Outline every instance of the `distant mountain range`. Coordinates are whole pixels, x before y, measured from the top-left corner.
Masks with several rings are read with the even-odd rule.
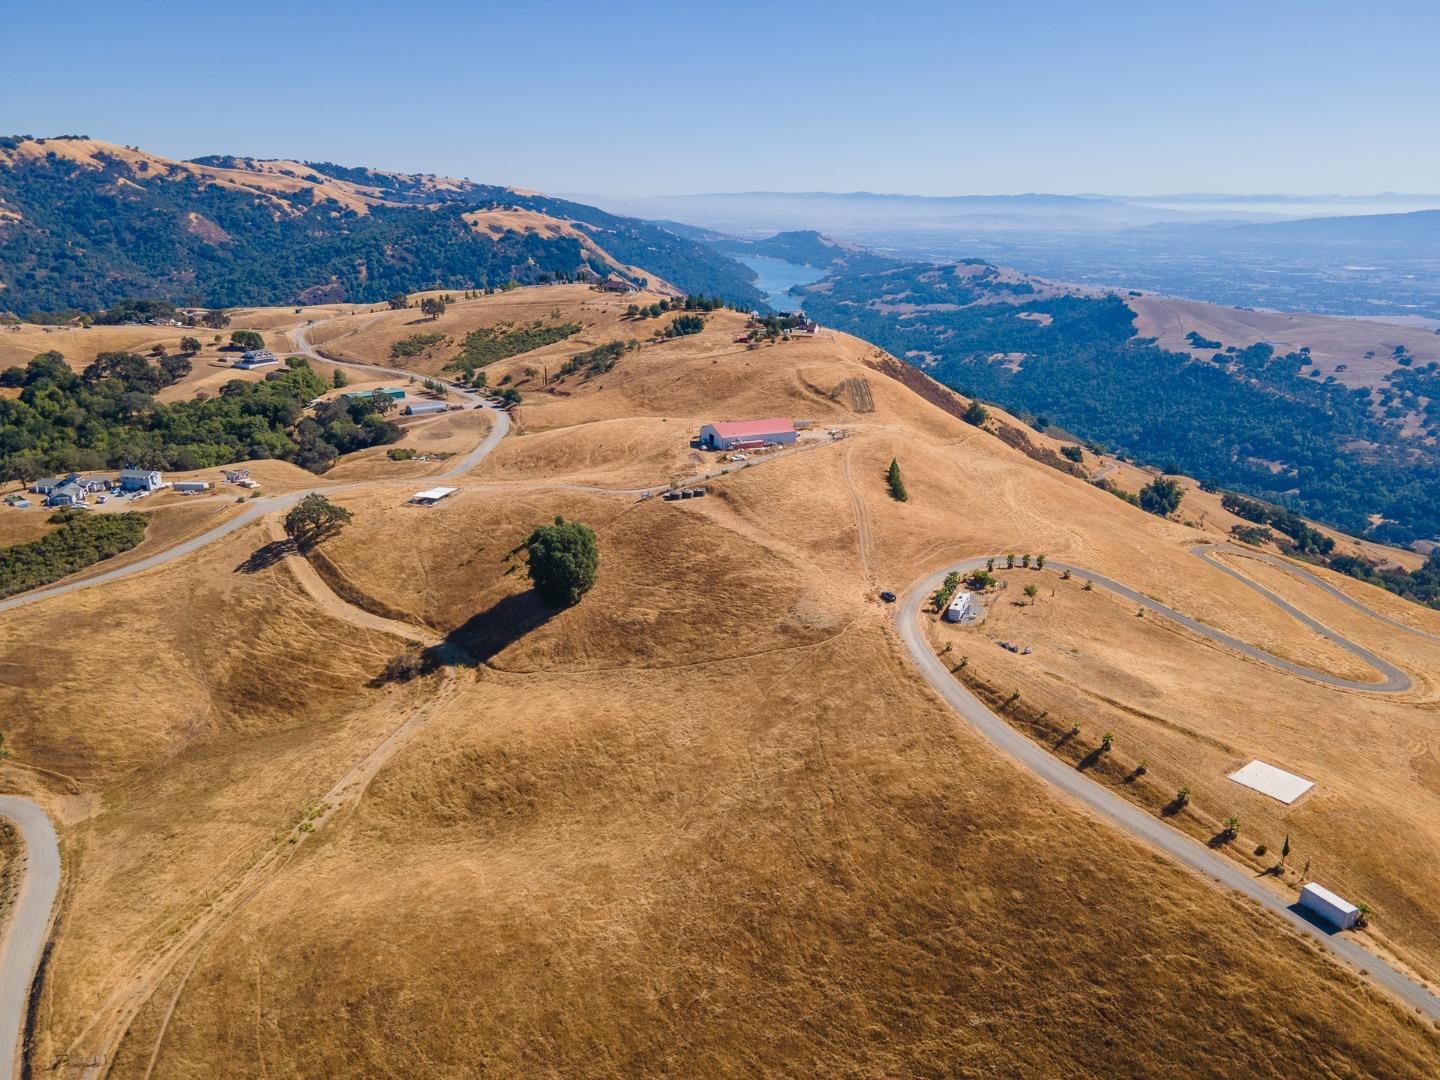
[[[810,230],[902,260],[943,261],[980,257],[1050,279],[1119,288],[1138,288],[1234,306],[1353,315],[1440,317],[1440,248],[1436,244],[1440,196],[1389,194],[1369,196],[1185,195],[1128,196],[1030,194],[940,197],[868,193],[752,192],[643,199],[593,199],[611,211],[686,221],[704,231],[757,240],[777,231]]]
[[[318,162],[270,161],[216,155],[184,163],[88,138],[0,137],[0,309],[20,314],[99,308],[128,297],[160,298],[217,306],[343,301],[371,302],[426,287],[462,289],[554,278],[588,271],[638,282],[654,275],[684,290],[750,303],[760,301],[753,272],[715,248],[656,225],[533,192],[436,176],[404,174]]]
[[[1440,195],[1390,193],[1359,196],[1195,193],[1133,196],[1031,193],[1004,195],[923,196],[910,194],[757,191],[648,197],[572,196],[613,211],[648,218],[683,220],[695,226],[744,235],[803,228],[844,236],[865,235],[887,227],[983,226],[987,222],[999,229],[1027,223],[1038,228],[1060,223],[1071,229],[1102,230],[1163,223],[1264,222],[1323,216],[1367,216],[1440,209]]]

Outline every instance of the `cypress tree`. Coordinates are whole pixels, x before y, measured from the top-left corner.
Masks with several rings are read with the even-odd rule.
[[[887,475],[887,482],[892,498],[900,502],[908,501],[908,494],[896,459],[892,458]]]

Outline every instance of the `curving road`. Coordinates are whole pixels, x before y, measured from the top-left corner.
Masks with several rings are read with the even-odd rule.
[[[976,698],[946,667],[926,641],[920,614],[923,602],[938,588],[947,572],[967,573],[985,567],[987,559],[982,557],[948,566],[910,587],[897,611],[898,631],[920,673],[938,694],[993,745],[1046,782],[1078,800],[1112,824],[1280,916],[1295,929],[1314,938],[1411,1007],[1440,1022],[1440,998],[1353,939],[1315,925],[1243,867],[1218,854],[1091,779],[1017,731]],[[1047,561],[1047,568],[1066,569],[1207,637],[1279,669],[1341,687],[1381,693],[1398,692],[1402,687],[1393,684],[1396,675],[1408,685],[1408,677],[1381,660],[1379,670],[1392,673],[1381,683],[1360,683],[1336,678],[1276,658],[1102,576],[1061,562]],[[1372,654],[1329,630],[1325,636],[1370,661]],[[1359,610],[1385,619],[1357,602],[1350,601]],[[1269,591],[1247,582],[1271,598]]]
[[[10,1080],[17,1072],[21,1040],[33,977],[39,965],[46,940],[50,916],[59,887],[60,863],[57,837],[51,823],[39,805],[22,796],[0,796],[0,813],[15,824],[24,843],[25,865],[19,893],[0,944],[0,1047],[10,1048],[0,1061],[0,1080]]]

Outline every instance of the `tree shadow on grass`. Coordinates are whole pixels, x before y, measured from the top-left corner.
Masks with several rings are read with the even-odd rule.
[[[445,641],[435,649],[450,649],[464,655],[469,666],[485,663],[503,650],[548,622],[559,610],[545,604],[532,589],[522,593],[506,596],[486,610],[475,615],[445,636]]]
[[[393,682],[403,682],[453,666],[475,667],[486,662],[550,620],[559,610],[545,605],[532,590],[502,598],[488,609],[475,615],[448,634],[440,644],[396,655],[372,681],[372,685],[378,686]]]
[[[1163,817],[1173,817],[1188,805],[1188,801],[1177,798],[1173,799],[1163,807],[1160,812]]]
[[[1085,755],[1076,765],[1077,770],[1081,771],[1085,771],[1093,767],[1099,763],[1104,754],[1103,748],[1097,747]]]
[[[270,542],[257,549],[243,562],[235,568],[235,572],[252,574],[276,564],[289,555],[297,553],[299,549],[293,540],[287,539]]]

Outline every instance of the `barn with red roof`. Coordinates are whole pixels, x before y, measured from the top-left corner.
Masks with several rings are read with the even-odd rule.
[[[700,442],[703,447],[714,450],[747,449],[779,444],[794,444],[797,439],[797,432],[791,420],[782,416],[755,420],[718,422],[704,425],[700,433]]]

